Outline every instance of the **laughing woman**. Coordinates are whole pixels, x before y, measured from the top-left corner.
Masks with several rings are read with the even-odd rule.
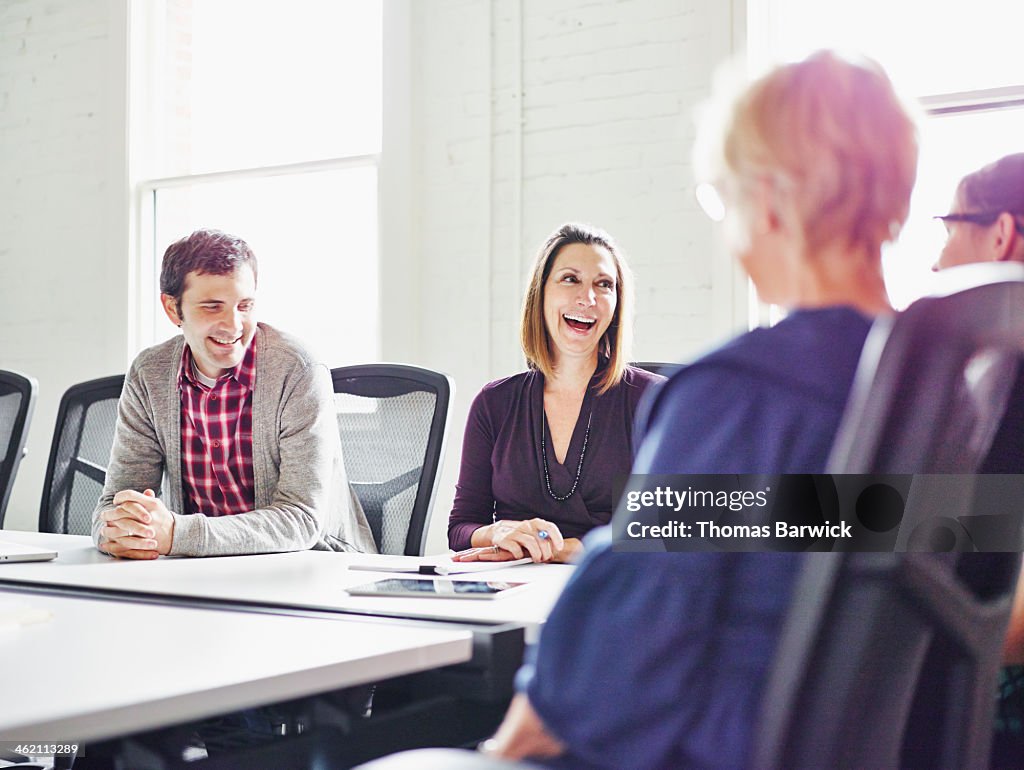
[[[521,341],[529,370],[488,384],[475,399],[467,420],[459,479],[448,531],[450,548],[469,552],[459,558],[497,561],[528,557],[538,561],[569,561],[581,549],[580,538],[590,530],[609,521],[612,511],[612,484],[616,474],[628,474],[632,460],[632,424],[637,403],[646,388],[664,378],[627,365],[631,319],[629,270],[609,234],[582,224],[564,224],[548,238],[538,254],[525,297],[521,325]]]

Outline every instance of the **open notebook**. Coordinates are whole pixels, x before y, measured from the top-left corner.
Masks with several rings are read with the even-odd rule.
[[[448,554],[423,557],[382,555],[366,556],[349,565],[349,569],[371,571],[408,573],[428,575],[446,575],[470,573],[494,570],[532,562],[532,558],[496,562],[492,561],[480,562],[453,562]]]

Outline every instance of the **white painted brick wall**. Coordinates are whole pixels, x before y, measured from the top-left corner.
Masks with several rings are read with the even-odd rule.
[[[116,108],[121,78],[111,74],[112,48],[124,19],[112,18],[118,4],[103,0],[19,0],[0,3],[0,367],[28,372],[39,381],[39,396],[29,436],[28,455],[19,472],[5,522],[7,528],[35,529],[47,456],[60,395],[73,382],[124,371],[127,267],[124,249],[118,246],[123,236],[123,199],[119,175],[124,173],[123,113]]]
[[[563,220],[578,219],[605,226],[627,250],[637,276],[637,358],[683,358],[727,332],[734,313],[720,301],[733,296],[729,269],[712,268],[713,230],[695,208],[690,174],[691,108],[706,95],[713,69],[731,50],[732,3],[721,0],[412,0],[408,5],[409,58],[406,168],[382,183],[385,209],[398,198],[410,216],[384,219],[401,237],[384,236],[384,281],[385,357],[403,359],[451,373],[458,386],[449,449],[431,533],[432,547],[442,548],[468,404],[485,381],[523,368],[518,345],[518,315],[526,269],[540,241]],[[125,3],[108,0],[3,0],[0,14],[0,366],[28,371],[40,380],[41,391],[29,444],[30,455],[18,477],[7,525],[34,528],[43,472],[59,396],[70,383],[125,370],[128,342],[125,173],[124,56]]]
[[[731,51],[732,4],[715,0],[629,0],[613,3],[582,0],[495,0],[491,2],[433,1],[413,4],[413,88],[418,162],[412,180],[418,239],[416,261],[423,273],[417,361],[453,373],[459,386],[449,449],[430,533],[431,548],[441,549],[458,469],[461,438],[468,405],[484,382],[524,368],[518,342],[519,309],[527,269],[540,242],[561,222],[572,219],[592,222],[609,230],[626,250],[637,277],[636,359],[672,360],[691,356],[731,330],[735,311],[714,305],[733,301],[732,271],[712,269],[717,247],[711,227],[695,205],[690,157],[693,107],[707,95],[714,69]]]

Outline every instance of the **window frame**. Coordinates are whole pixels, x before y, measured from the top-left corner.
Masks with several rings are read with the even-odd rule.
[[[973,89],[964,91],[934,93],[926,95],[908,94],[927,119],[958,116],[974,112],[997,112],[1001,110],[1024,108],[1024,82],[1015,85]],[[760,72],[771,62],[784,61],[788,58],[785,51],[779,50],[773,37],[773,23],[778,14],[778,7],[773,0],[734,0],[745,3],[745,52],[748,74]],[[749,323],[749,328],[774,325],[785,317],[785,313],[780,307],[761,302],[749,277],[747,283],[751,297]]]
[[[377,177],[377,226],[378,237],[377,270],[380,281],[384,263],[383,224],[386,218],[382,198],[382,168],[386,157],[384,145],[388,140],[387,86],[382,81],[382,144],[380,152],[347,155],[281,164],[243,167],[166,177],[156,176],[151,172],[162,150],[163,128],[157,120],[156,100],[159,89],[152,86],[163,81],[165,42],[163,21],[166,11],[164,0],[141,3],[129,0],[128,37],[129,76],[126,85],[129,207],[129,234],[127,317],[129,321],[127,360],[129,364],[140,351],[159,340],[156,330],[160,318],[159,297],[159,273],[164,245],[156,243],[157,198],[160,191],[185,187],[372,167]],[[382,2],[382,67],[388,68],[388,38],[396,13]],[[378,348],[384,349],[385,298],[380,296],[377,308]],[[407,19],[407,10],[403,9],[400,20]]]

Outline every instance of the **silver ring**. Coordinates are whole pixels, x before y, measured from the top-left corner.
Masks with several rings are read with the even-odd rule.
[[[539,530],[537,534],[538,538],[544,540],[549,539],[549,535],[547,531],[543,530]]]
[[[499,552],[500,548],[496,545],[491,545],[490,550],[495,554]]]

